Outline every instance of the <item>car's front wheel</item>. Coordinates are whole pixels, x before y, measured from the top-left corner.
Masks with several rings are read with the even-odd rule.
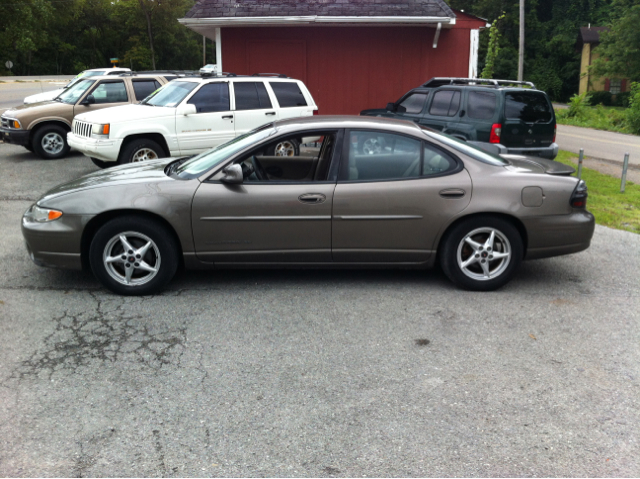
[[[67,132],[63,127],[56,125],[44,125],[37,130],[33,136],[32,145],[34,150],[37,155],[44,159],[58,159],[63,157],[69,152],[70,148],[66,140]]]
[[[145,217],[127,216],[114,219],[106,223],[97,232],[90,243],[89,258],[92,271],[99,281],[108,289],[115,293],[123,295],[146,295],[158,292],[173,278],[178,266],[179,247],[171,232],[159,222]]]
[[[491,291],[499,288],[506,284],[515,273],[523,257],[523,242],[520,234],[516,227],[506,220],[496,217],[482,216],[468,219],[463,221],[452,228],[443,239],[442,247],[440,251],[440,263],[443,270],[450,280],[466,289],[478,291]]]
[[[166,155],[163,148],[156,142],[150,139],[144,138],[139,138],[129,142],[122,149],[118,163],[121,164],[141,162],[164,158]]]

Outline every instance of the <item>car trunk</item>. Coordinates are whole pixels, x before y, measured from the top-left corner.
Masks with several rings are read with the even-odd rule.
[[[552,175],[565,176],[569,176],[575,172],[576,170],[572,167],[556,161],[541,158],[515,155],[500,155],[509,162],[511,167],[515,167],[521,170],[525,170],[534,173],[544,173]]]
[[[504,120],[500,139],[500,143],[507,147],[528,148],[535,148],[546,147],[552,144],[555,132],[555,118],[552,106],[545,93],[535,91],[514,91],[505,93]]]

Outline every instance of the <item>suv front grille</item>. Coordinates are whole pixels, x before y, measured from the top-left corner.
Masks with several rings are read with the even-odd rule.
[[[85,122],[76,120],[73,125],[73,133],[78,136],[88,137],[92,136],[91,135],[92,124]]]

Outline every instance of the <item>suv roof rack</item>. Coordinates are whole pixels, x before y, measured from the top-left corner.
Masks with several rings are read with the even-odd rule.
[[[117,76],[126,76],[149,75],[174,75],[186,77],[189,76],[199,76],[197,72],[193,71],[177,70],[152,70],[150,71],[130,71],[122,72]]]
[[[268,76],[280,78],[290,78],[290,77],[284,74],[274,73],[255,73],[250,76]]]
[[[422,87],[437,87],[447,85],[460,85],[464,86],[477,85],[488,85],[497,87],[503,85],[505,86],[510,85],[525,85],[535,89],[535,85],[531,82],[525,81],[503,80],[497,79],[464,78],[446,77],[434,77],[423,84]]]
[[[212,73],[206,72],[202,72],[195,75],[197,76],[201,76],[202,78],[217,77],[237,77],[238,75],[234,73],[228,72]]]

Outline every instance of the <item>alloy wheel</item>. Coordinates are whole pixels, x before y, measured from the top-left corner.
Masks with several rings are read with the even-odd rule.
[[[149,282],[158,274],[161,264],[161,257],[158,246],[147,236],[139,232],[127,231],[114,236],[107,242],[103,252],[103,264],[109,275],[120,284],[128,286],[138,286]]]
[[[480,281],[486,281],[497,278],[507,269],[512,257],[512,249],[508,239],[500,230],[490,227],[483,227],[475,229],[464,236],[458,245],[456,257],[459,268],[467,277]]]
[[[50,132],[43,136],[41,142],[42,149],[47,153],[53,156],[59,154],[63,149],[65,145],[64,140],[60,134],[56,132]]]
[[[157,154],[154,150],[147,148],[141,148],[132,155],[131,162],[140,162],[144,161],[155,160],[159,158]]]

